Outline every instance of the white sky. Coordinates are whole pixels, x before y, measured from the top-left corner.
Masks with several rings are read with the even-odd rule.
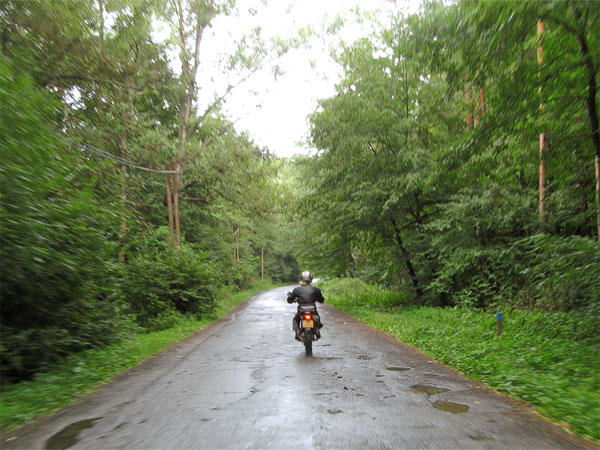
[[[358,25],[354,20],[353,10],[358,6],[361,11],[380,10],[376,19],[386,24],[389,12],[412,13],[418,9],[420,0],[269,0],[267,7],[261,0],[238,0],[237,7],[239,13],[219,18],[204,35],[201,50],[201,64],[198,77],[200,111],[213,100],[215,93],[220,94],[224,92],[228,83],[234,84],[244,75],[225,73],[217,69],[223,54],[228,55],[239,37],[257,26],[261,26],[263,39],[278,36],[285,38],[294,36],[298,30],[309,25],[318,33],[339,14],[347,19],[346,24],[336,36],[320,37],[313,39],[310,50],[305,48],[291,51],[278,62],[286,74],[275,80],[269,66],[253,75],[250,79],[234,89],[227,98],[223,109],[239,132],[246,131],[258,146],[267,148],[278,156],[286,157],[299,153],[309,153],[310,149],[300,143],[306,141],[308,134],[307,116],[315,110],[318,99],[330,97],[335,93],[334,87],[342,72],[329,56],[329,46],[336,46],[340,39],[349,43],[369,33],[369,24]],[[249,14],[249,9],[255,9],[255,14]],[[311,69],[311,60],[315,62],[315,67]]]

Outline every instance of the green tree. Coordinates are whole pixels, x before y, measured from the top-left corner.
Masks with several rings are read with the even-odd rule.
[[[131,330],[121,312],[123,304],[115,282],[117,275],[114,265],[115,247],[108,237],[117,219],[112,211],[114,204],[102,198],[94,188],[95,181],[104,175],[102,166],[97,166],[86,159],[82,152],[61,140],[53,126],[61,112],[60,106],[52,96],[38,87],[29,77],[2,63],[0,70],[2,117],[0,132],[2,147],[0,223],[2,269],[1,273],[2,379],[26,378],[56,359],[70,352],[118,339]]]

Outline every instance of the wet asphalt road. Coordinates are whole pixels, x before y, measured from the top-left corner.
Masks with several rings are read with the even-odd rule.
[[[52,416],[3,436],[1,448],[169,449],[174,448],[280,449],[295,448],[358,448],[362,449],[439,448],[596,448],[592,444],[573,437],[519,405],[396,341],[388,335],[370,328],[326,305],[320,308],[323,321],[322,339],[314,344],[313,357],[305,357],[302,345],[294,340],[290,324],[296,307],[285,302],[287,287],[274,289],[253,297],[217,323],[121,376],[92,395]]]

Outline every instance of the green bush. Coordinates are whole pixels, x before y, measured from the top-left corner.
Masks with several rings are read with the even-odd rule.
[[[159,244],[161,236],[156,235],[154,240],[150,239],[147,245],[143,245],[135,255],[131,256],[124,267],[122,285],[123,293],[139,325],[150,330],[164,329],[174,325],[184,315],[190,315],[199,318],[212,312],[215,306],[215,293],[218,287],[216,271],[208,261],[203,252],[184,245],[180,248],[170,250],[165,243]]]
[[[233,262],[232,266],[229,273],[228,282],[233,282],[238,289],[248,289],[259,275],[260,265],[258,257],[248,256]]]
[[[374,310],[383,311],[391,310],[399,306],[408,304],[412,296],[408,293],[400,291],[387,290],[377,285],[368,284],[357,278],[344,278],[318,282],[318,285],[323,291],[324,296],[326,300],[331,299],[335,301],[337,306],[343,307],[345,309],[351,309],[354,307],[366,307]]]
[[[485,308],[504,303],[515,296],[527,281],[523,271],[527,264],[522,249],[514,245],[527,233],[534,229],[531,200],[515,187],[505,186],[491,182],[482,193],[472,187],[452,197],[450,202],[443,206],[443,213],[427,227],[432,233],[431,248],[435,249],[435,271],[427,289],[450,300],[446,304],[480,308]]]
[[[522,294],[534,300],[536,308],[566,311],[576,309],[584,309],[597,317],[600,313],[600,242],[589,238],[576,236],[564,237],[541,234],[521,241],[528,250],[527,255],[530,259],[530,266],[523,272],[530,281],[530,288]]]

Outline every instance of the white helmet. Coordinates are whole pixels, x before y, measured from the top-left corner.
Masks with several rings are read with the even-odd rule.
[[[313,277],[310,271],[303,271],[301,275],[301,277],[300,281],[312,282]]]

